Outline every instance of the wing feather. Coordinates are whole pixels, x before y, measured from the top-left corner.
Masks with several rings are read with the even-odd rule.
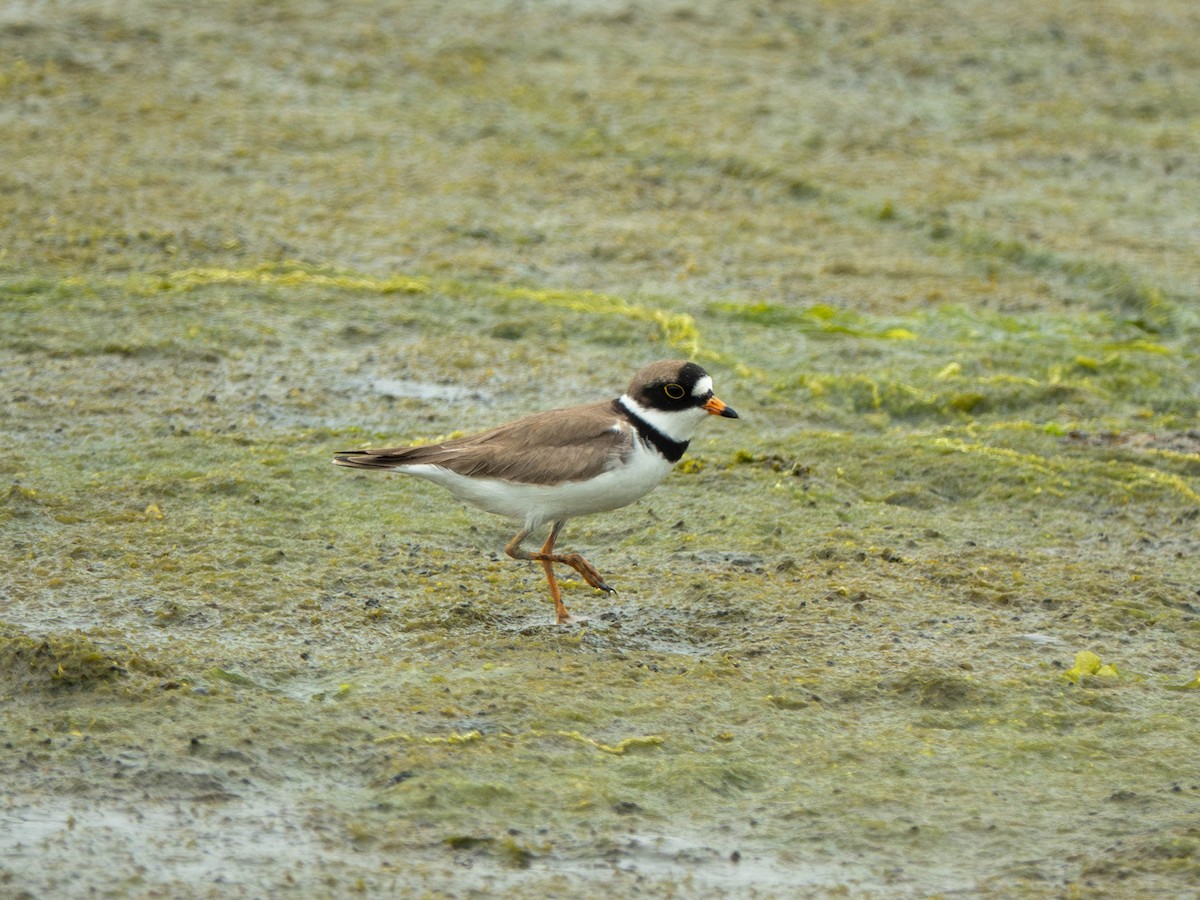
[[[398,447],[338,453],[334,461],[340,465],[363,468],[392,468],[424,464],[437,465],[467,476],[496,478],[514,482],[540,484],[586,480],[612,467],[631,450],[631,434],[628,424],[614,413],[611,403],[606,402],[534,414],[484,432],[432,445],[413,447]]]

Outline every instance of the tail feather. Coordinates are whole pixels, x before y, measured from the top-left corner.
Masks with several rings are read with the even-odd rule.
[[[425,461],[420,457],[428,455],[428,447],[403,447],[377,450],[362,450],[340,451],[333,457],[333,463],[340,466],[369,469],[386,469],[404,465],[409,465]]]

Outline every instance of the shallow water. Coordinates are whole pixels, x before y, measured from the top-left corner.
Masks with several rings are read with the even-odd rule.
[[[321,843],[305,822],[304,811],[252,806],[244,801],[149,804],[134,799],[85,802],[56,797],[25,808],[6,808],[0,816],[0,852],[13,879],[35,894],[66,896],[96,892],[108,894],[139,893],[147,888],[147,875],[158,891],[200,889],[209,893],[226,890],[228,896],[250,896],[286,886],[290,871],[302,876],[321,855]],[[63,861],[48,870],[46,858]]]

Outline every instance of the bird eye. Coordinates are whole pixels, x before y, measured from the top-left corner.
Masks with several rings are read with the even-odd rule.
[[[669,399],[678,400],[684,396],[685,390],[678,384],[671,383],[664,386],[663,391]]]

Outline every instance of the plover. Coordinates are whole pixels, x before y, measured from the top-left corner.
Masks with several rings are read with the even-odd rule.
[[[555,543],[564,524],[571,518],[612,510],[630,504],[655,488],[682,456],[698,424],[710,415],[738,418],[738,414],[713,394],[713,380],[698,364],[682,360],[657,361],[640,371],[618,399],[532,414],[487,431],[431,445],[338,452],[333,460],[336,465],[368,469],[390,469],[427,479],[448,489],[456,497],[486,511],[522,521],[524,526],[504,547],[511,559],[539,561],[545,572],[559,624],[575,621],[563,603],[552,565],[558,563],[572,567],[593,588],[614,592],[590,563],[577,553],[554,553]],[[548,538],[538,552],[522,548],[523,541],[545,523],[552,523]]]

